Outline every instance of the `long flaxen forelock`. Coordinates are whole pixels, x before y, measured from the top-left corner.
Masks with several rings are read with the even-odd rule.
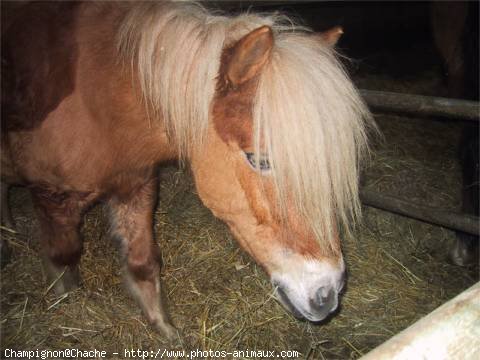
[[[367,152],[367,134],[369,129],[374,127],[370,114],[336,57],[334,50],[311,35],[300,33],[281,33],[276,36],[270,63],[262,70],[254,107],[255,151],[268,153],[281,209],[292,203],[312,228],[318,240],[333,250],[337,248],[337,220],[347,234],[360,214],[358,191],[360,155]]]
[[[264,25],[270,26],[274,33],[274,45],[270,62],[262,69],[254,106],[254,142],[257,154],[267,153],[272,168],[271,175],[276,187],[280,209],[286,210],[292,203],[312,228],[320,244],[335,249],[337,219],[347,232],[359,214],[358,179],[360,154],[366,152],[367,132],[370,126],[374,127],[370,114],[342,68],[332,49],[307,33],[304,28],[294,26],[286,17],[274,15],[266,16],[246,14],[235,17],[213,16],[196,3],[147,3],[135,4],[121,25],[119,30],[118,47],[123,58],[137,68],[142,93],[151,117],[163,119],[170,137],[177,146],[181,157],[187,157],[190,152],[202,146],[208,126],[222,50],[254,29]]]

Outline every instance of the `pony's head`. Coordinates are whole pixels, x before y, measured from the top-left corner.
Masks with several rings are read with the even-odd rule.
[[[137,49],[141,83],[145,96],[164,120],[181,153],[190,160],[199,196],[215,215],[225,221],[241,245],[268,273],[280,301],[297,316],[312,321],[320,321],[337,308],[339,295],[345,283],[345,267],[341,252],[339,228],[346,233],[359,213],[358,186],[358,170],[359,154],[365,150],[367,125],[371,122],[369,114],[335,56],[332,44],[339,37],[339,28],[319,36],[282,26],[273,18],[247,15],[237,18],[215,17],[195,7],[188,10],[194,17],[167,9],[156,20],[163,24],[148,33],[161,38],[148,55]],[[151,64],[169,66],[160,69]],[[124,36],[131,43],[131,37]]]

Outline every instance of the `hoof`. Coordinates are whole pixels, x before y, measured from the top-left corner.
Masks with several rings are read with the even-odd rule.
[[[159,320],[154,322],[153,321],[152,325],[156,331],[157,331],[166,338],[169,342],[173,344],[176,343],[181,343],[182,341],[179,331],[172,325],[166,322]]]
[[[52,264],[49,261],[45,261],[45,267],[47,272],[48,286],[48,290],[52,289],[58,297],[59,296],[74,290],[78,288],[80,283],[80,274],[77,266],[73,267],[58,267]]]
[[[56,294],[58,296],[74,290],[78,288],[80,284],[80,276],[77,269],[76,274],[71,272],[73,271],[66,270],[62,277],[54,284],[54,290]]]
[[[474,264],[478,262],[479,258],[479,242],[478,238],[467,234],[458,234],[456,242],[450,252],[450,259],[455,265],[462,266],[469,266]]]

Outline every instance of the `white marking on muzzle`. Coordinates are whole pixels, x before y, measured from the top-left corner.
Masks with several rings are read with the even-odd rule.
[[[338,295],[342,289],[344,284],[344,278],[345,264],[341,257],[336,267],[328,261],[322,261],[310,259],[306,259],[299,255],[286,251],[282,251],[283,257],[279,267],[275,271],[271,273],[271,281],[274,286],[278,287],[276,292],[278,300],[289,310],[295,312],[295,310],[308,320],[313,321],[319,321],[324,319],[328,314],[336,309],[338,305]],[[329,298],[329,305],[327,309],[321,309],[322,304],[317,300],[320,298]]]

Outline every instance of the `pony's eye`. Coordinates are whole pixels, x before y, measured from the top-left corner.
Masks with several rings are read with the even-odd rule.
[[[270,164],[268,158],[264,155],[260,155],[258,160],[260,164],[257,164],[257,158],[254,153],[246,152],[245,154],[248,161],[253,168],[262,172],[266,172],[266,171],[270,170]]]

